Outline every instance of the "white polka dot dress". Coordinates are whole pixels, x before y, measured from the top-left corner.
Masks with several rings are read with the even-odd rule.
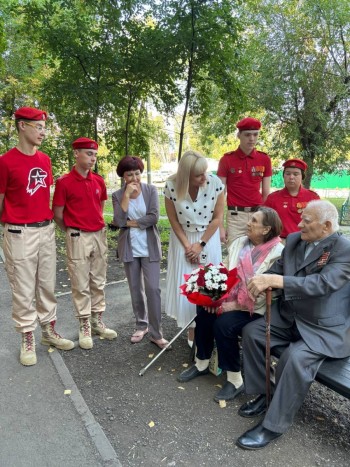
[[[200,241],[212,218],[214,210],[218,197],[222,192],[224,187],[219,178],[214,175],[207,174],[207,184],[199,188],[197,199],[193,201],[188,193],[183,201],[178,201],[173,181],[167,180],[164,191],[165,196],[173,202],[175,207],[178,219],[188,239],[191,244]],[[183,327],[195,316],[196,310],[195,305],[189,303],[186,297],[180,295],[180,285],[184,283],[184,274],[189,273],[199,265],[190,263],[186,260],[184,247],[178,239],[174,232],[171,230],[169,243],[165,309],[166,314],[176,319],[179,327]],[[207,255],[207,263],[219,264],[222,258],[219,228],[217,230],[207,243],[203,250]]]

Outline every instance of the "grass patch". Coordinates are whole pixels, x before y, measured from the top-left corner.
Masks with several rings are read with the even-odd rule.
[[[341,208],[343,204],[346,200],[346,198],[326,198],[324,199],[334,204],[340,214]]]

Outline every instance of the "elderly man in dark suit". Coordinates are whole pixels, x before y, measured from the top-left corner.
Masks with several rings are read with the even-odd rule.
[[[336,208],[327,201],[316,200],[309,203],[302,214],[302,219],[299,225],[301,232],[289,234],[282,256],[265,275],[256,275],[249,283],[249,289],[253,296],[257,296],[269,287],[281,289],[282,295],[272,306],[271,319],[271,348],[276,346],[285,347],[276,369],[276,382],[271,403],[267,410],[265,396],[265,323],[263,318],[250,323],[243,330],[243,359],[245,371],[245,385],[247,394],[261,394],[255,400],[245,403],[239,410],[239,414],[244,417],[254,417],[267,412],[262,422],[242,435],[237,441],[238,446],[245,449],[261,449],[284,433],[292,423],[295,415],[302,404],[321,364],[326,357],[342,358],[350,355],[350,242],[339,234],[338,215]]]

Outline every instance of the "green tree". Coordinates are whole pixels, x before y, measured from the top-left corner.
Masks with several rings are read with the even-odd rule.
[[[231,0],[175,0],[162,3],[163,12],[167,8],[167,13],[161,20],[167,30],[171,31],[173,39],[172,52],[182,77],[184,102],[180,131],[178,159],[181,157],[187,114],[198,115],[203,114],[203,120],[210,118],[210,98],[213,94],[213,88],[226,108],[230,105],[232,114],[237,106],[237,100],[240,95],[238,83],[240,56],[237,52],[240,46],[239,39],[240,22],[236,10],[238,2]]]
[[[0,51],[1,55],[0,68],[0,153],[7,151],[16,144],[17,140],[13,117],[14,111],[21,106],[40,106],[43,104],[40,98],[40,88],[42,81],[46,79],[50,71],[45,60],[41,59],[29,36],[21,33],[23,25],[22,18],[13,14],[13,7],[17,5],[17,2],[0,0]]]
[[[250,44],[250,56],[252,64],[252,106],[265,110],[266,120],[270,125],[272,151],[282,159],[301,156],[308,164],[309,168],[304,185],[309,186],[313,172],[333,171],[345,159],[350,147],[349,131],[350,103],[350,70],[349,66],[350,34],[350,3],[346,0],[339,0],[335,2],[328,0],[286,0],[282,2],[274,0],[266,0],[262,2],[248,1],[250,17],[253,26],[248,33]]]
[[[63,137],[67,142],[82,134],[98,139],[102,133],[114,160],[125,154],[132,153],[143,155],[148,153],[148,126],[146,104],[151,100],[157,107],[170,108],[178,102],[176,86],[167,66],[166,37],[149,15],[148,3],[140,0],[115,2],[111,0],[102,2],[71,0],[45,0],[29,2],[21,8],[26,18],[26,26],[42,54],[51,58],[51,64],[55,71],[42,89],[42,93],[46,98],[60,125]]]

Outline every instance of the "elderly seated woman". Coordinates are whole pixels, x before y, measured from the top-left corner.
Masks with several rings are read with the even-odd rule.
[[[197,309],[195,339],[197,348],[195,365],[184,371],[176,378],[181,382],[187,382],[196,377],[208,374],[209,370],[209,362],[214,346],[214,338],[217,346],[219,367],[227,373],[227,381],[214,397],[214,401],[225,400],[232,400],[244,390],[243,380],[241,373],[239,346],[238,339],[244,326],[248,323],[260,317],[265,313],[266,305],[265,296],[260,296],[256,300],[248,294],[247,285],[248,280],[256,274],[265,273],[281,255],[283,248],[279,235],[282,229],[282,225],[279,216],[273,209],[266,207],[260,207],[252,216],[247,225],[247,235],[237,239],[230,245],[228,253],[228,264],[229,270],[236,267],[240,282],[229,291],[229,296],[221,306],[219,310],[215,308],[205,309],[198,305]]]

